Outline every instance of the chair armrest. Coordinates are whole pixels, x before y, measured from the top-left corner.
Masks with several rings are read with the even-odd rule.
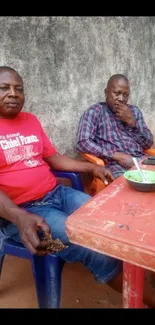
[[[80,152],[80,155],[84,158],[90,162],[91,162],[98,165],[104,166],[105,165],[103,160],[93,155],[86,153],[84,153]]]
[[[50,170],[54,175],[55,177],[64,178],[70,179],[72,184],[72,187],[77,190],[84,192],[84,187],[82,182],[80,173],[76,172],[60,171],[58,171],[50,169]]]
[[[150,156],[155,156],[155,148],[148,148],[150,149],[146,149],[145,148],[144,153]]]

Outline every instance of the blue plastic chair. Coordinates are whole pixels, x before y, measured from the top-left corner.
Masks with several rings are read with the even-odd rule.
[[[22,244],[16,243],[13,239],[8,239],[4,241],[4,248],[3,253],[0,253],[0,275],[1,273],[5,254],[13,255],[14,256],[31,260],[33,272],[36,288],[37,295],[39,308],[60,308],[61,286],[61,277],[62,271],[65,261],[63,260],[55,254],[50,254],[46,256],[42,256],[32,255]],[[75,189],[82,191],[84,190],[80,175],[79,173],[65,172],[55,171],[51,170],[56,177],[63,178],[67,178],[71,180],[72,186]]]

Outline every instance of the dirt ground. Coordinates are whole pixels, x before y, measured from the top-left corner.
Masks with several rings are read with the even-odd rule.
[[[62,279],[62,291],[61,308],[121,308],[121,295],[117,293],[106,285],[100,285],[96,283],[91,273],[79,263],[75,264],[68,264],[66,263],[63,270]],[[31,265],[31,262],[28,260],[22,259],[10,256],[6,256],[4,262],[3,269],[0,282],[0,308],[38,308],[38,307],[35,289]]]

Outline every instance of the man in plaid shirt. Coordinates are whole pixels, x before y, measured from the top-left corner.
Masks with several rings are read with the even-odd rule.
[[[123,174],[127,170],[133,166],[132,157],[137,157],[138,160],[142,159],[144,155],[144,149],[147,149],[151,147],[153,143],[153,135],[146,125],[142,113],[138,107],[127,104],[130,90],[129,80],[124,75],[118,74],[111,76],[105,90],[105,94],[106,102],[99,102],[93,105],[86,110],[80,120],[77,143],[77,150],[81,152],[89,153],[104,159],[106,165],[116,178]]]

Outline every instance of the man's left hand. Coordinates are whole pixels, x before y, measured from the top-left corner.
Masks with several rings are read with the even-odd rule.
[[[115,180],[115,178],[111,172],[105,167],[97,165],[94,166],[94,172],[93,170],[94,176],[97,176],[95,177],[99,178],[103,181],[105,185],[107,185],[113,181]]]
[[[134,127],[136,123],[136,121],[129,107],[127,107],[129,106],[120,102],[117,102],[115,106],[116,110],[116,116],[123,122],[127,123],[129,126]]]

